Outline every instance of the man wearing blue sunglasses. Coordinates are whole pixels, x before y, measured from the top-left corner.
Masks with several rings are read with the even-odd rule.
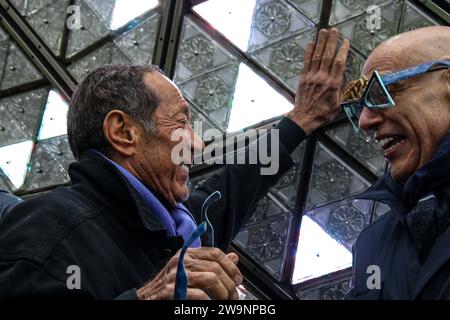
[[[450,163],[450,27],[435,26],[416,30],[398,35],[377,47],[368,58],[362,70],[363,78],[354,82],[345,92],[342,107],[358,135],[365,132],[371,135],[380,148],[384,149],[384,155],[390,166],[389,172],[360,197],[380,201],[389,205],[391,211],[363,231],[354,246],[354,256],[352,288],[346,297],[352,299],[450,299]]]

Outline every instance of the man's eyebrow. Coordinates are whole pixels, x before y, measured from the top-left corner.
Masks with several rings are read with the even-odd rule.
[[[191,113],[189,105],[186,103],[185,105],[184,103],[178,111],[177,114],[183,113],[182,114],[186,115],[187,118],[190,119]]]

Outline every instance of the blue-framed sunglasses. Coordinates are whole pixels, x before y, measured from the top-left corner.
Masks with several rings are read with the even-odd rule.
[[[422,74],[433,71],[450,68],[450,61],[440,60],[434,60],[391,73],[381,75],[375,70],[369,81],[365,76],[356,81],[348,88],[344,91],[344,99],[349,101],[341,103],[341,106],[358,136],[360,130],[359,125],[359,119],[364,107],[371,109],[385,109],[394,107],[395,103],[388,90],[387,86],[395,83],[399,81],[409,79]]]

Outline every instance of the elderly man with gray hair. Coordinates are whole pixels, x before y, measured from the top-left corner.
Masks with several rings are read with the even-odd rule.
[[[238,299],[237,287],[244,280],[237,267],[238,257],[235,253],[225,253],[231,241],[254,209],[258,200],[293,164],[290,154],[305,137],[319,127],[333,120],[340,111],[341,85],[349,44],[346,39],[337,51],[338,30],[320,30],[316,44],[310,43],[306,50],[304,66],[294,108],[277,124],[278,135],[269,132],[269,139],[279,138],[277,150],[267,150],[279,153],[279,171],[273,176],[260,175],[261,164],[227,165],[211,177],[189,196],[188,183],[190,161],[176,164],[170,155],[177,142],[170,138],[179,129],[188,137],[182,141],[194,154],[203,152],[204,144],[191,128],[189,106],[176,86],[155,66],[114,65],[101,67],[88,75],[79,85],[73,95],[68,115],[68,135],[71,148],[77,160],[69,169],[71,184],[17,205],[0,224],[0,298],[42,297],[104,299],[172,299],[180,287],[184,284],[186,293],[178,297],[190,299]],[[210,207],[210,220],[216,232],[214,244],[208,238],[190,239],[198,231],[197,224],[203,221],[202,210],[217,190],[222,198]],[[177,281],[180,261],[184,255],[185,281]],[[192,246],[185,251],[183,244]]]

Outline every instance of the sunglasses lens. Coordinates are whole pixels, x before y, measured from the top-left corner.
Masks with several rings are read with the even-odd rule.
[[[346,103],[346,104],[342,106],[347,116],[347,117],[356,131],[360,130],[359,129],[359,120],[362,110],[361,106],[357,103]]]
[[[389,101],[387,96],[381,84],[377,78],[373,78],[373,80],[369,85],[368,92],[366,98],[368,102],[374,106],[380,106],[389,104]]]

